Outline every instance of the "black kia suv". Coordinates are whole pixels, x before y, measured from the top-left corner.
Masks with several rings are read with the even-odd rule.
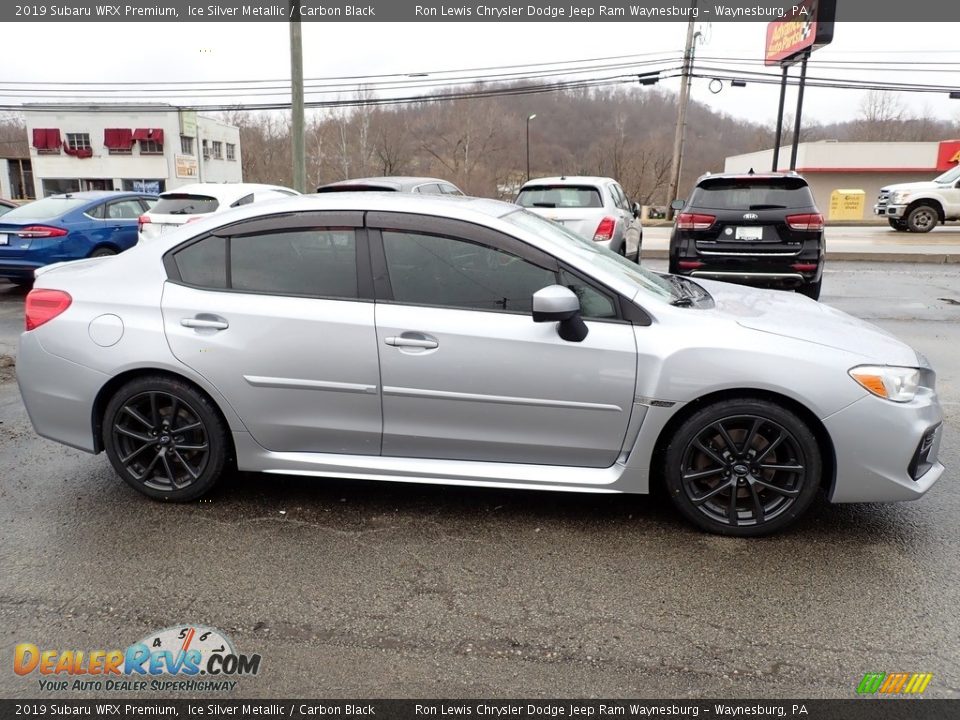
[[[816,206],[810,189],[803,177],[795,173],[751,173],[743,174],[715,174],[701,177],[676,218],[670,241],[669,273],[769,287],[794,289],[813,299],[819,299],[825,251],[823,217]]]

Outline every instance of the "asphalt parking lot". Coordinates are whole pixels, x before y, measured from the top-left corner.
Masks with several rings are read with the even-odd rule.
[[[8,663],[18,642],[60,649],[120,649],[161,627],[196,622],[225,630],[241,652],[263,655],[261,674],[243,679],[233,697],[850,697],[865,672],[932,672],[927,697],[960,697],[960,498],[956,469],[960,464],[960,275],[955,266],[844,262],[828,265],[822,301],[883,326],[924,352],[935,366],[948,426],[940,454],[949,471],[923,500],[910,504],[831,506],[819,501],[802,521],[781,536],[750,540],[713,537],[690,529],[662,498],[591,496],[394,485],[242,474],[220,485],[207,502],[171,507],[145,500],[115,477],[105,457],[87,455],[38,438],[32,432],[9,368],[0,367],[0,620],[3,635],[0,697],[37,697],[37,680],[14,676]],[[0,282],[0,354],[12,354],[21,319],[23,292]]]

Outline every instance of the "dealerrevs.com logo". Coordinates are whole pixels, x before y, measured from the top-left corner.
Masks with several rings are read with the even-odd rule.
[[[21,676],[38,676],[39,690],[44,691],[119,691],[123,692],[153,690],[166,692],[177,691],[231,691],[239,684],[235,677],[255,675],[260,671],[261,656],[257,654],[248,655],[237,653],[230,639],[218,629],[196,625],[184,625],[165,628],[121,650],[70,650],[42,649],[34,643],[19,643],[14,650],[14,672]]]

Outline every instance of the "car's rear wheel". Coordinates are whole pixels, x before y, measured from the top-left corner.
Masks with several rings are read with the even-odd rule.
[[[702,408],[684,421],[670,441],[664,456],[664,478],[671,499],[683,515],[704,530],[722,535],[755,536],[776,532],[790,524],[807,509],[815,496],[821,478],[821,455],[814,435],[803,421],[784,407],[763,399],[725,400]]]
[[[936,208],[925,204],[914,207],[907,215],[905,220],[908,228],[911,232],[923,233],[930,232],[939,223],[939,214]]]
[[[888,222],[891,228],[895,230],[901,232],[905,232],[909,230],[906,224],[902,219],[894,218],[888,218]]]
[[[808,283],[797,288],[797,292],[798,292],[814,300],[818,300],[820,296],[822,287],[822,278],[815,282]]]
[[[155,499],[171,501],[189,501],[202,495],[212,488],[222,472],[227,456],[227,434],[224,422],[210,400],[187,383],[169,377],[153,376],[134,380],[121,387],[110,400],[105,410],[103,426],[103,441],[108,456],[116,471],[135,489]]]
[[[114,249],[106,247],[100,247],[95,250],[90,254],[89,258],[95,258],[111,256],[118,254]]]

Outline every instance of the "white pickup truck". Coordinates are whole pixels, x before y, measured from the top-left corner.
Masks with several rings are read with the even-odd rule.
[[[877,203],[874,207],[874,214],[887,217],[889,223],[895,230],[923,233],[931,231],[937,224],[947,221],[960,220],[960,164],[930,181],[894,184],[881,188]]]

